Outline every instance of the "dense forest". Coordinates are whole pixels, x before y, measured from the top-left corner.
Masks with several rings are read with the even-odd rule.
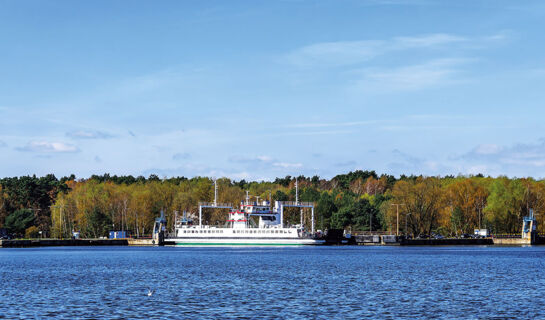
[[[534,209],[541,231],[543,226],[542,214],[545,208],[545,182],[529,178],[485,177],[481,175],[435,177],[378,175],[373,171],[356,171],[339,175],[329,180],[318,177],[297,176],[300,200],[316,202],[316,229],[342,228],[354,231],[395,231],[399,224],[400,233],[457,235],[471,232],[476,227],[488,228],[493,233],[520,233],[522,217]],[[214,184],[210,178],[202,177],[189,178],[179,177],[162,179],[155,175],[148,177],[118,176],[106,174],[78,180],[74,175],[58,179],[53,174],[42,177],[26,176],[0,179],[0,226],[16,237],[70,237],[72,231],[79,231],[83,237],[104,237],[109,230],[127,230],[134,236],[151,234],[154,219],[164,211],[171,229],[175,215],[185,211],[197,217],[198,201],[212,201],[214,197]],[[261,199],[295,200],[295,177],[288,176],[271,182],[235,181],[226,178],[218,179],[218,202],[236,205],[244,199],[246,192]],[[225,222],[227,212],[219,210],[204,210],[202,223],[220,225]],[[288,223],[299,223],[298,211],[286,210],[285,216]],[[305,215],[307,225],[310,217]]]

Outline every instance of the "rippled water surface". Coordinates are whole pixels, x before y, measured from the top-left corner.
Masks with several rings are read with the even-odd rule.
[[[0,249],[0,318],[39,318],[85,319],[89,318],[138,319],[158,318],[177,319],[261,318],[265,319],[336,318],[453,318],[545,318],[545,276],[545,247],[312,247],[290,248],[207,248],[70,247],[66,248]],[[148,287],[156,291],[148,297]]]

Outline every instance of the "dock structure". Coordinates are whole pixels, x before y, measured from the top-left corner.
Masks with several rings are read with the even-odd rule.
[[[222,209],[227,209],[232,210],[233,208],[232,204],[228,203],[218,203],[215,201],[213,202],[199,202],[199,227],[202,227],[202,210],[203,208]]]
[[[199,202],[199,227],[202,228],[202,209],[204,208],[221,209],[228,209],[232,210],[233,208],[232,204],[228,203],[218,203],[217,200],[218,188],[217,183],[217,179],[215,179],[214,182],[214,201],[212,202]]]
[[[283,219],[284,215],[284,208],[291,207],[300,208],[300,215],[301,225],[303,225],[303,208],[311,208],[311,232],[314,233],[315,231],[314,207],[315,207],[313,202],[288,201],[275,201],[275,209],[279,211],[280,215],[280,222],[282,226],[284,221]]]
[[[306,207],[311,209],[311,233],[315,233],[315,228],[314,209],[315,207],[314,202],[303,202],[299,201],[298,192],[298,180],[296,177],[295,185],[296,193],[295,197],[295,201],[275,201],[275,211],[280,212],[280,223],[283,227],[284,219],[284,207],[291,207],[300,208],[300,225],[303,226],[303,211]]]

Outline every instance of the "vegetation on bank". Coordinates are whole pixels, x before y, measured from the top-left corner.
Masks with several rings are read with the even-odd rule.
[[[538,218],[540,231],[543,225],[541,215],[545,208],[545,181],[537,181],[531,178],[485,177],[481,175],[436,177],[378,175],[373,171],[356,171],[339,175],[329,180],[318,177],[299,177],[299,200],[316,202],[316,225],[318,229],[343,228],[358,231],[396,230],[398,222],[400,232],[404,233],[406,224],[409,234],[429,234],[433,232],[448,235],[471,233],[474,228],[488,228],[494,233],[519,233],[522,219],[532,208]],[[0,228],[6,228],[11,234],[22,237],[36,237],[41,233],[45,236],[70,237],[72,231],[80,231],[83,238],[105,236],[109,230],[128,230],[134,235],[151,234],[154,219],[164,211],[171,228],[176,214],[184,211],[197,216],[199,201],[213,201],[214,187],[211,179],[203,177],[187,178],[181,177],[161,179],[153,174],[149,177],[113,176],[106,174],[78,180],[74,175],[57,179],[53,174],[42,177],[29,176],[0,179]],[[236,205],[244,199],[246,192],[261,199],[282,200],[295,200],[295,177],[288,176],[271,182],[232,181],[226,178],[218,179],[218,202]],[[203,224],[223,225],[226,219],[226,210],[203,210]],[[299,224],[299,211],[287,209],[285,217],[289,223]],[[304,217],[309,224],[310,214]]]

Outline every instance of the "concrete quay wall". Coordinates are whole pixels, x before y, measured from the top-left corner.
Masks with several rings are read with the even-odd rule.
[[[35,240],[3,240],[0,245],[4,248],[17,247],[36,247],[59,246],[127,246],[128,244],[127,239],[39,239]]]
[[[128,239],[128,245],[131,246],[152,246],[156,245],[152,239]]]
[[[452,245],[492,245],[494,244],[491,238],[478,238],[476,239],[472,238],[467,239],[405,239],[400,242],[401,245],[447,245],[445,246]]]
[[[530,239],[514,238],[493,238],[493,241],[494,245],[505,245],[509,246],[526,245],[532,245],[531,241]]]

